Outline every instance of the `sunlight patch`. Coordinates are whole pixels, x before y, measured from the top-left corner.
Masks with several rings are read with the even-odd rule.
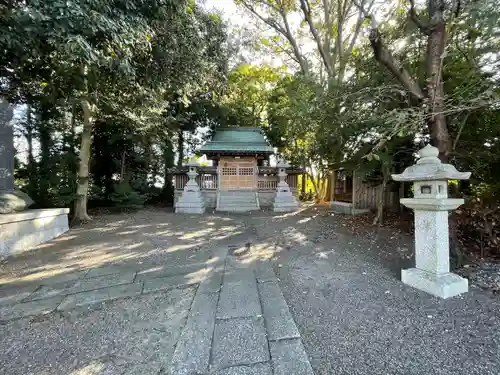
[[[209,229],[205,229],[193,232],[187,233],[181,237],[179,238],[183,240],[189,239],[192,239],[204,236],[209,234],[214,231],[213,230],[212,228],[207,228]]]
[[[305,218],[298,221],[297,223],[300,224],[310,221],[312,218],[310,217],[306,218]]]
[[[101,372],[105,369],[105,365],[103,363],[99,362],[94,362],[90,364],[84,367],[85,368],[78,369],[70,373],[69,375],[95,375]]]

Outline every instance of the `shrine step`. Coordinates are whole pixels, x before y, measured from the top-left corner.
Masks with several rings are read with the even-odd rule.
[[[250,191],[219,191],[217,199],[217,211],[238,212],[245,212],[250,211],[259,210],[259,206],[257,200],[257,193]]]

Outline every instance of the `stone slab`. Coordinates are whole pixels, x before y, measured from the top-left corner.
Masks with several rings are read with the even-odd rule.
[[[110,275],[115,274],[132,273],[138,271],[139,267],[128,266],[113,264],[104,266],[93,268],[87,271],[86,278],[91,278]]]
[[[248,365],[256,363],[265,362],[269,360],[269,351],[263,319],[261,318],[234,318],[236,319],[218,320],[215,327],[212,351],[212,359],[211,368],[216,370],[238,365]]]
[[[200,283],[199,290],[202,293],[216,293],[220,291],[222,286],[222,278],[223,272],[219,271],[213,271]]]
[[[72,286],[69,289],[67,294],[79,293],[80,292],[103,288],[117,285],[126,284],[134,282],[135,272],[130,272],[128,273],[114,274],[91,278],[85,278],[76,280]]]
[[[222,319],[241,317],[250,317],[263,314],[262,313],[257,288],[257,284],[255,278],[248,280],[243,280],[239,282],[224,282],[221,290],[219,302],[217,309],[217,318]]]
[[[183,375],[202,374],[206,372],[208,368],[210,359],[210,352],[215,323],[215,314],[218,298],[218,294],[212,293],[196,293],[191,310],[174,352],[170,368],[170,374]]]
[[[269,262],[263,261],[261,261],[257,263],[255,270],[256,280],[257,278],[258,283],[261,283],[271,281],[278,281],[278,279],[275,274]]]
[[[48,314],[55,310],[64,298],[61,296],[51,298],[45,299],[38,301],[34,301],[12,305],[8,305],[0,307],[0,321],[37,315],[43,315]]]
[[[77,280],[83,278],[87,271],[82,271],[71,273],[58,275],[41,280],[42,285],[24,301],[30,301],[53,297],[59,295],[66,295],[72,293],[72,289],[76,284]]]
[[[25,300],[28,301],[34,301],[46,298],[49,298],[61,295],[62,296],[69,294],[69,289],[74,285],[75,281],[67,281],[69,282],[58,283],[51,285],[42,285],[33,293]]]
[[[30,296],[38,287],[38,285],[29,285],[31,286],[19,287],[4,287],[0,288],[0,305],[7,305],[12,304],[19,303]]]
[[[464,293],[468,292],[468,280],[452,273],[439,274],[437,275],[415,268],[402,270],[401,277],[402,282],[415,288],[426,292],[437,297],[445,299]]]
[[[214,375],[273,375],[271,367],[269,363],[258,363],[260,364],[237,366],[231,367],[217,371]]]
[[[275,282],[267,282],[258,284],[259,293],[262,305],[264,318],[269,340],[277,340],[293,338],[299,338],[300,336],[299,332],[293,319],[286,302],[281,292],[279,285]]]
[[[141,294],[143,286],[142,283],[133,283],[131,284],[125,284],[94,290],[79,293],[66,296],[58,308],[58,310],[68,310],[77,307],[85,306],[120,298],[135,296]]]
[[[71,271],[66,273],[62,273],[51,276],[47,276],[38,280],[39,284],[46,285],[51,285],[76,280],[85,277],[89,271],[90,270],[83,270],[79,271]]]
[[[155,266],[142,270],[138,272],[135,280],[140,281],[149,279],[189,274],[197,272],[202,272],[206,270],[206,263],[198,263],[196,264],[190,264],[182,266],[167,265],[165,266]]]
[[[158,291],[165,290],[198,284],[204,279],[204,275],[189,274],[187,275],[179,275],[161,278],[157,278],[149,280],[144,281],[144,293],[148,293]]]
[[[226,268],[224,275],[224,285],[232,283],[246,282],[248,283],[255,282],[256,278],[254,273],[252,269],[248,266],[244,268],[239,268],[236,266],[230,265],[234,263],[230,261]]]
[[[306,352],[300,339],[293,339],[289,340],[273,341],[269,342],[274,371],[274,375],[314,375],[314,373],[311,366]]]
[[[59,295],[66,295],[104,288],[112,286],[131,283],[134,279],[135,273],[130,273],[126,274],[114,274],[90,278],[82,278],[69,281],[51,284],[47,285],[43,285],[32,294],[29,296],[28,300],[36,300],[53,297]]]

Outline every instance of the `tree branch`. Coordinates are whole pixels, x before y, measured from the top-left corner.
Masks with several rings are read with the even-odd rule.
[[[241,1],[241,5],[243,6],[258,18],[262,21],[269,26],[273,28],[280,33],[284,35],[285,31],[275,20],[268,18],[266,18],[259,13],[254,7],[245,1]]]
[[[301,9],[308,24],[312,35],[316,43],[329,77],[333,76],[333,70],[330,59],[329,55],[325,51],[322,41],[317,29],[314,25],[312,18],[310,5],[308,0],[300,0]]]
[[[422,90],[418,84],[410,75],[403,65],[397,60],[385,46],[381,37],[377,23],[374,16],[369,13],[364,7],[364,0],[360,4],[355,0],[353,0],[354,4],[360,9],[366,19],[370,20],[371,24],[371,29],[369,34],[369,38],[375,58],[379,63],[386,67],[403,86],[415,97],[420,100],[424,99],[425,96]]]
[[[287,18],[286,14],[282,8],[278,8],[274,5],[269,3],[266,1],[262,1],[263,4],[268,6],[279,13],[284,23],[282,27],[276,20],[262,16],[249,2],[243,0],[239,3],[248,10],[266,24],[284,36],[288,40],[292,47],[295,57],[301,68],[302,73],[306,75],[309,73],[307,63],[301,53],[296,41],[291,32]]]
[[[470,114],[470,112],[466,113],[462,122],[459,127],[459,129],[456,137],[453,143],[452,147],[452,151],[455,151],[457,145],[462,132],[465,126],[467,121]]]
[[[290,43],[304,75],[310,74],[309,73],[309,71],[307,63],[303,57],[297,44],[295,39],[292,34],[291,31],[285,12],[282,8],[279,12],[283,20],[285,27],[285,34],[283,34],[288,40]]]
[[[285,54],[293,61],[300,65],[300,61],[297,60],[297,58],[294,53],[282,46],[278,43],[272,40],[271,41],[275,47]]]
[[[420,17],[418,15],[415,8],[415,4],[414,0],[409,0],[410,4],[409,15],[410,18],[425,35],[428,35],[430,31],[429,26],[428,24],[424,23]]]

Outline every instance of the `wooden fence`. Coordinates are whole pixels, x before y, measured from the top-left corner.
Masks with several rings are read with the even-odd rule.
[[[396,211],[400,209],[399,199],[403,197],[404,187],[401,183],[400,188],[395,192],[393,183],[387,185],[384,193],[382,184],[376,185],[369,183],[363,181],[363,176],[355,172],[342,170],[340,171],[334,171],[333,180],[334,190],[331,198],[335,201],[347,202],[353,204],[353,208],[358,209],[377,209],[380,199],[384,198],[384,208],[388,210]]]
[[[386,186],[386,190],[384,193],[382,184],[378,185],[368,184],[370,183],[364,183],[361,177],[355,176],[355,180],[353,188],[353,198],[354,208],[359,209],[376,209],[380,200],[384,197],[384,208],[391,211],[395,211],[399,210],[400,206],[399,200],[404,190],[402,187],[397,191],[391,191],[390,185]]]

